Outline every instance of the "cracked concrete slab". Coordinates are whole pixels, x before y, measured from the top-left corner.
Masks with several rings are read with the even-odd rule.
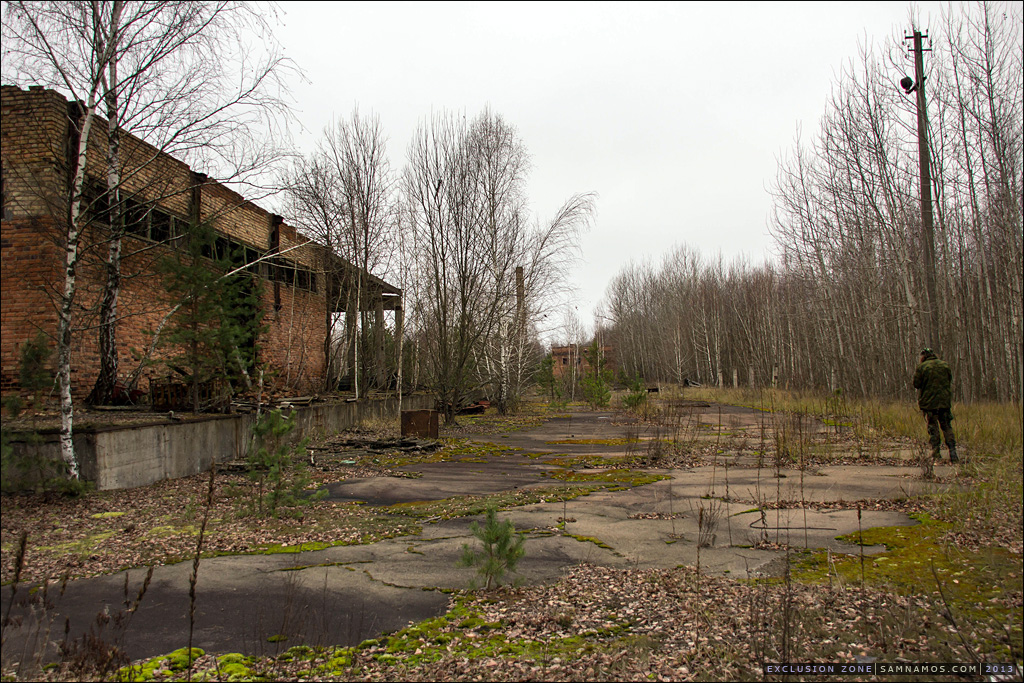
[[[401,468],[416,473],[415,477],[376,477],[338,482],[327,486],[329,499],[340,501],[359,501],[374,505],[389,505],[412,502],[437,500],[470,494],[487,495],[516,489],[552,485],[552,480],[544,475],[555,468],[521,455],[507,453],[488,458],[484,461],[462,461],[429,463]]]
[[[747,451],[709,466],[651,471],[669,478],[652,484],[619,491],[602,490],[564,502],[557,498],[501,512],[529,537],[518,575],[525,582],[554,582],[567,567],[583,562],[612,567],[669,567],[700,564],[702,572],[741,577],[776,574],[784,564],[782,544],[795,548],[830,548],[836,552],[858,552],[857,547],[836,540],[861,528],[914,524],[913,520],[898,512],[865,510],[858,522],[856,509],[813,509],[800,504],[905,497],[930,492],[937,486],[916,478],[916,467],[837,465],[804,470],[757,467]],[[444,612],[450,591],[467,587],[476,570],[455,566],[464,543],[475,544],[470,532],[471,517],[424,523],[421,533],[362,545],[274,555],[229,556],[202,560],[199,573],[193,644],[208,651],[271,654],[300,643],[350,645]],[[538,427],[500,437],[479,439],[522,449],[476,462],[427,463],[408,467],[418,478],[382,477],[340,482],[329,487],[331,498],[385,505],[559,485],[548,475],[554,467],[529,453],[620,457],[637,449],[637,442],[660,436],[657,430],[604,413],[584,413],[552,419]],[[156,568],[145,599],[130,623],[123,645],[134,659],[164,653],[187,644],[190,562]],[[49,594],[55,606],[49,615],[57,632],[69,618],[72,637],[87,630],[101,611],[117,612],[124,603],[126,572],[69,582],[63,595]],[[762,440],[764,414],[747,409],[694,406],[680,418],[704,431],[754,429]],[[22,619],[20,627],[7,630],[4,654],[29,649],[38,632],[38,610],[16,604],[13,613]],[[127,579],[128,595],[135,595],[146,571],[136,568]],[[757,502],[790,501],[787,509],[757,510]],[[3,609],[8,608],[9,592],[3,591]],[[870,547],[864,553],[882,552],[882,547]]]

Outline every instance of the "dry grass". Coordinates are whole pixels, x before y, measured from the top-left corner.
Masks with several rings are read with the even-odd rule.
[[[898,401],[875,399],[841,399],[820,394],[772,389],[700,388],[686,388],[682,395],[687,399],[746,406],[771,412],[797,413],[852,421],[850,427],[867,435],[877,435],[925,440],[927,436],[924,422],[914,400]],[[972,453],[1003,456],[1021,452],[1023,445],[1024,410],[1020,404],[1010,403],[979,402],[966,404],[957,402],[953,407],[958,442],[968,448]]]
[[[371,433],[382,438],[392,438],[400,436],[400,424],[399,420],[393,417],[367,417],[362,419],[354,431]]]
[[[954,425],[963,463],[956,475],[963,486],[950,489],[930,502],[931,513],[954,524],[951,540],[971,548],[992,542],[1020,554],[1024,525],[1024,441],[1022,437],[1024,414],[1021,404],[980,402],[953,405]],[[801,392],[766,389],[702,388],[687,388],[683,394],[688,399],[748,406],[771,412],[813,415],[845,426],[867,450],[881,438],[907,439],[918,450],[928,456],[926,425],[913,399],[903,402],[872,399],[847,400]]]

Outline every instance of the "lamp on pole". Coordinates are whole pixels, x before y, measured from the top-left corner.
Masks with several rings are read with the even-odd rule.
[[[923,40],[928,36],[915,29],[912,35],[905,35],[904,40],[912,40],[915,65],[915,78],[905,77],[899,82],[906,94],[917,93],[917,121],[919,156],[922,233],[927,309],[924,338],[921,342],[939,350],[939,320],[935,270],[933,209],[932,205],[927,111],[924,85],[923,52],[931,49],[923,47]]]

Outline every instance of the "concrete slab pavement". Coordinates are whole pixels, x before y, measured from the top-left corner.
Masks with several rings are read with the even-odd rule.
[[[740,457],[720,463],[686,469],[653,470],[671,479],[623,491],[600,491],[570,501],[550,500],[501,512],[529,536],[519,575],[526,582],[555,581],[567,567],[582,562],[613,567],[669,567],[697,564],[699,538],[708,541],[699,551],[702,571],[741,577],[778,572],[784,552],[764,543],[857,552],[835,538],[858,531],[857,510],[791,509],[756,511],[755,501],[822,502],[904,497],[935,488],[915,477],[915,467],[829,465],[812,471],[758,469]],[[475,570],[455,566],[464,543],[474,544],[468,517],[426,524],[420,534],[361,545],[285,554],[221,557],[201,561],[193,645],[214,652],[273,653],[301,643],[348,645],[444,612],[450,591],[467,587]],[[428,463],[411,467],[421,478],[378,477],[331,485],[331,497],[381,504],[486,494],[517,488],[557,485],[543,459],[512,453],[478,462]],[[156,568],[147,594],[124,635],[123,645],[133,658],[146,658],[187,644],[190,562]],[[617,423],[609,413],[585,413],[549,421],[538,428],[508,435],[499,442],[534,452],[620,457],[629,451],[628,438],[650,436],[649,427]],[[70,582],[48,615],[61,632],[65,618],[70,619],[72,638],[88,629],[99,611],[118,612],[124,600],[126,573]],[[21,618],[21,627],[8,629],[4,659],[32,651],[39,611],[16,603],[13,613]],[[862,513],[861,528],[915,523],[901,513],[869,510]],[[127,594],[136,593],[146,570],[131,570]],[[757,425],[760,415],[729,409],[735,420]],[[716,518],[702,532],[700,518]],[[3,610],[8,609],[9,591],[3,591]]]

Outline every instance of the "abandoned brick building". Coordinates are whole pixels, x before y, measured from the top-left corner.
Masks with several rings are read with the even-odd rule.
[[[125,135],[121,139],[122,177],[121,204],[125,227],[117,333],[120,376],[136,374],[150,380],[169,377],[170,369],[158,362],[139,365],[152,347],[154,333],[173,306],[156,266],[161,258],[173,254],[196,224],[213,227],[217,255],[241,255],[259,290],[265,330],[254,346],[273,386],[297,392],[317,391],[324,386],[326,376],[339,377],[352,368],[351,362],[328,368],[329,326],[344,315],[344,328],[354,338],[356,307],[376,326],[366,364],[374,364],[375,379],[386,377],[395,360],[384,356],[384,310],[393,310],[397,335],[402,331],[401,291],[369,273],[361,273],[361,301],[347,295],[357,269],[323,246],[296,233],[284,220],[137,138]],[[57,328],[57,297],[64,283],[63,227],[76,163],[76,128],[71,122],[81,109],[52,89],[2,86],[2,197],[0,349],[0,389],[18,390],[18,366],[21,346],[41,330],[52,342]],[[95,119],[87,155],[85,203],[91,208],[84,224],[75,308],[72,374],[73,393],[81,398],[89,394],[99,371],[99,344],[96,329],[98,303],[104,286],[109,225],[104,223],[106,121]],[[149,360],[166,359],[167,349],[157,349]]]
[[[555,377],[560,379],[564,377],[580,378],[592,372],[592,366],[588,359],[589,349],[587,345],[572,344],[552,347],[551,352],[553,360],[552,372]],[[614,353],[613,347],[609,345],[601,345],[598,350],[604,367],[614,375],[618,370]]]

